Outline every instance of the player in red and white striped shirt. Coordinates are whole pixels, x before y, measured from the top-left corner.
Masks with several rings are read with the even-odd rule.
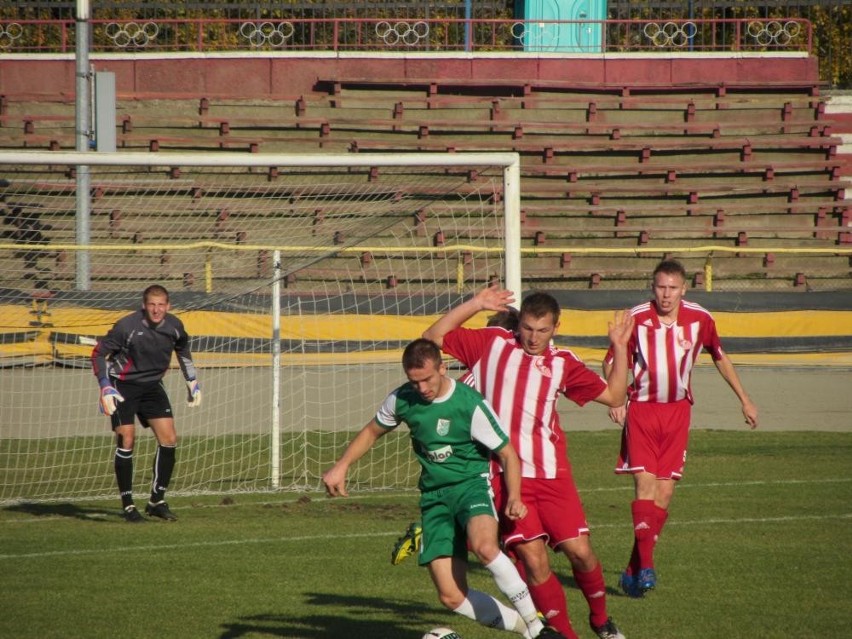
[[[529,512],[523,520],[501,522],[503,543],[518,559],[536,605],[551,625],[570,639],[577,636],[570,624],[564,590],[550,568],[547,544],[569,557],[575,579],[590,606],[590,626],[601,639],[624,639],[607,613],[603,569],[590,544],[588,527],[567,456],[565,436],[560,426],[555,404],[561,394],[582,405],[592,400],[613,407],[624,404],[627,384],[627,344],[633,323],[628,313],[617,313],[608,330],[615,355],[613,368],[606,381],[583,364],[572,352],[552,346],[552,339],[559,325],[560,307],[549,293],[532,293],[522,302],[517,333],[500,328],[466,329],[461,325],[482,310],[501,311],[514,301],[511,292],[491,286],[450,311],[422,334],[442,346],[443,350],[467,366],[474,378],[475,386],[491,403],[509,431],[509,435],[522,463],[522,493]],[[497,504],[502,499],[501,481],[498,476],[493,483]]]
[[[653,299],[631,309],[635,322],[629,345],[629,360],[633,375],[626,405],[609,410],[611,419],[624,426],[620,455],[615,472],[634,475],[635,497],[631,505],[634,528],[634,546],[628,566],[620,579],[621,588],[630,596],[639,597],[657,585],[653,557],[654,547],[667,518],[675,482],[683,476],[693,398],[690,384],[693,367],[703,349],[709,353],[717,369],[741,401],[745,421],[752,429],[758,425],[757,409],[744,390],[732,362],[722,348],[713,318],[705,308],[683,299],[686,289],[686,273],[680,262],[670,260],[659,263],[653,274]],[[604,359],[604,373],[613,365],[612,352]]]

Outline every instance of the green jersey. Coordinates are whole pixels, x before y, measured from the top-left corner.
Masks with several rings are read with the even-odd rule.
[[[479,393],[470,387],[451,380],[449,393],[431,402],[425,401],[410,383],[403,384],[388,396],[376,414],[376,422],[384,428],[392,429],[404,422],[409,427],[413,450],[421,466],[419,489],[425,492],[453,485],[478,476],[488,476],[490,453],[501,450],[509,441],[494,410]]]

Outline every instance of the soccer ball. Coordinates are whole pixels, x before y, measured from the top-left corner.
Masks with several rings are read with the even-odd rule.
[[[442,627],[438,627],[430,630],[423,635],[422,639],[461,639],[460,635],[450,628]]]

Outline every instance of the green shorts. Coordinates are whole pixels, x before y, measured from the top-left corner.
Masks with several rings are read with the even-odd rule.
[[[458,484],[445,488],[423,493],[420,500],[423,533],[418,561],[419,565],[425,565],[437,558],[447,556],[466,558],[468,552],[466,527],[471,518],[478,515],[490,515],[496,519],[496,511],[487,477],[482,476],[470,479]]]

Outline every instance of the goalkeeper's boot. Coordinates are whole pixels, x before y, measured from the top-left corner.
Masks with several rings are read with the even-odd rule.
[[[644,568],[640,570],[636,580],[637,588],[643,593],[652,590],[656,587],[656,583],[657,579],[655,571],[653,568]]]
[[[165,501],[159,501],[161,502],[154,503],[148,502],[145,509],[146,514],[152,517],[156,517],[168,521],[176,521],[177,519],[176,515],[172,513]]]
[[[392,551],[391,558],[392,565],[398,565],[409,556],[415,554],[420,548],[422,533],[422,528],[419,522],[415,522],[410,524],[404,535],[397,540]]]
[[[133,504],[124,509],[122,514],[126,522],[131,523],[144,523],[145,520]]]
[[[636,576],[630,574],[625,571],[620,575],[619,584],[624,593],[629,597],[634,598],[640,598],[644,596],[644,592],[639,589]]]

